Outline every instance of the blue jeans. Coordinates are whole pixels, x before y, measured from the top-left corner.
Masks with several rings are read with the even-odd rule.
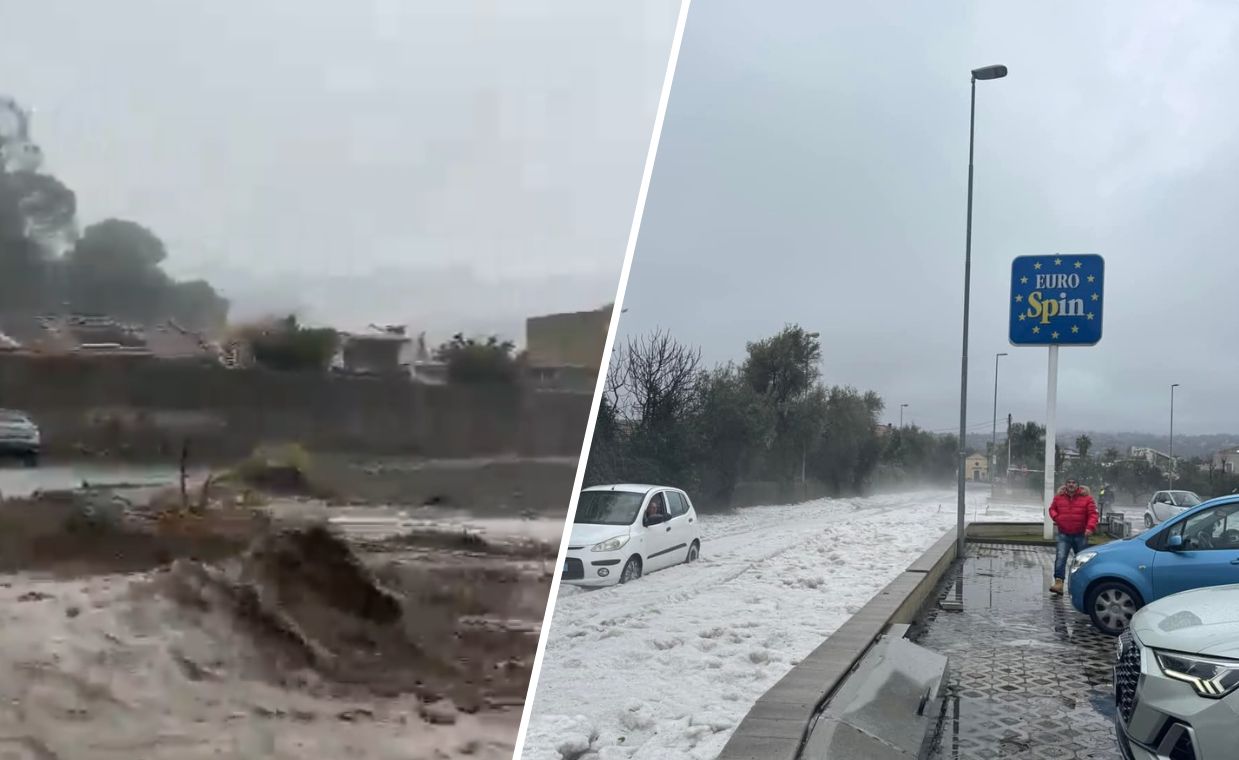
[[[1056,553],[1054,569],[1054,579],[1059,580],[1066,579],[1066,567],[1070,553],[1078,553],[1085,550],[1088,545],[1088,538],[1085,534],[1069,535],[1058,533],[1056,544]]]

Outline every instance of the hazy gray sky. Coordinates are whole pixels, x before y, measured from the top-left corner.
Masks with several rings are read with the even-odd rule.
[[[508,327],[531,311],[596,307],[613,298],[680,0],[486,2],[458,0],[243,0],[189,3],[160,0],[0,0],[0,91],[35,109],[34,132],[48,157],[47,167],[77,191],[83,223],[118,215],[149,225],[168,242],[175,273],[215,278],[249,310],[258,291],[277,302],[303,305],[311,314],[363,323],[373,319]],[[346,286],[374,293],[334,305],[330,294]]]
[[[774,333],[789,321],[822,333],[825,380],[877,390],[886,400],[891,421],[906,402],[910,419],[931,430],[957,427],[970,69],[998,62],[1010,67],[1008,79],[978,83],[969,423],[988,430],[992,409],[994,354],[1008,351],[1002,365],[999,415],[1044,419],[1046,349],[1008,347],[1006,321],[1011,259],[1022,254],[1097,252],[1107,259],[1105,333],[1099,347],[1060,351],[1059,427],[1161,431],[1168,426],[1169,384],[1177,381],[1176,432],[1239,432],[1239,356],[1234,295],[1239,276],[1239,101],[1231,95],[1239,65],[1239,6],[1232,2],[862,3],[716,1],[692,6],[627,295],[620,335],[667,327],[682,341],[700,345],[709,363],[742,357],[746,341]]]

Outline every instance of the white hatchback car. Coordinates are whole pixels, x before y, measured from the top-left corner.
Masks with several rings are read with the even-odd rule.
[[[700,555],[699,522],[691,501],[684,491],[670,487],[626,484],[590,487],[581,492],[561,578],[564,582],[582,586],[605,586],[635,580],[644,574],[682,563],[695,561]]]
[[[1144,515],[1145,528],[1151,528],[1202,503],[1200,497],[1192,491],[1178,490],[1157,491],[1151,498]]]

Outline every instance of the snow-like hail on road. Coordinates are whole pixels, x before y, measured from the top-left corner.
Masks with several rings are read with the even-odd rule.
[[[955,493],[943,491],[814,501],[801,504],[747,508],[730,514],[702,516],[702,561],[654,573],[632,584],[593,591],[562,585],[554,613],[522,757],[526,760],[715,759],[753,702],[956,523]],[[988,505],[988,490],[969,493],[970,521],[1036,521],[1042,517],[1039,507]]]

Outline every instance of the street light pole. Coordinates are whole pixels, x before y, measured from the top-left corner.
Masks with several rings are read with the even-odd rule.
[[[1006,353],[997,353],[995,357],[994,401],[993,410],[993,421],[991,447],[990,458],[991,462],[990,469],[990,482],[992,487],[994,480],[994,472],[997,463],[996,434],[997,409],[998,391],[999,359],[1009,355]]]
[[[957,557],[963,559],[965,552],[965,524],[966,508],[965,497],[967,384],[970,290],[972,216],[973,196],[973,165],[975,130],[975,100],[977,80],[997,79],[1007,76],[1007,67],[999,65],[974,69],[971,73],[968,175],[967,184],[967,202],[962,343],[961,360],[960,418],[957,465]]]
[[[1170,409],[1170,433],[1169,452],[1170,461],[1169,484],[1169,489],[1173,490],[1174,485],[1175,461],[1173,453],[1174,419],[1174,405],[1175,389],[1181,385],[1177,383],[1170,385],[1171,396]]]
[[[904,425],[904,409],[910,405],[906,403],[900,404],[900,428],[902,429]]]

